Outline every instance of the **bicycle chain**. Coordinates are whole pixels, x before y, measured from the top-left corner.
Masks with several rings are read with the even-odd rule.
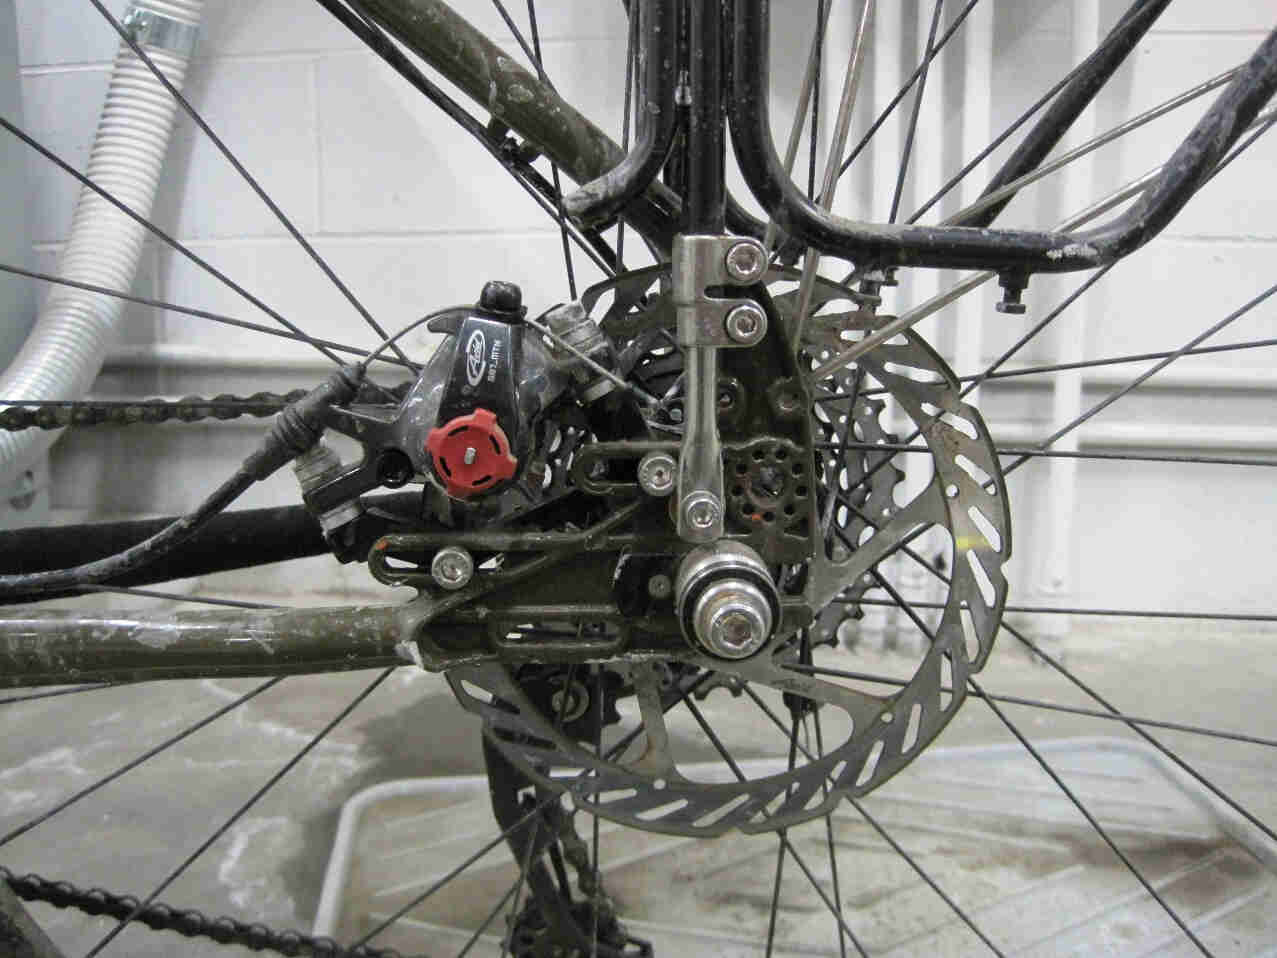
[[[288,956],[315,956],[319,958],[403,958],[400,953],[392,949],[379,949],[368,946],[346,949],[330,938],[310,936],[297,931],[277,931],[259,923],[247,923],[224,916],[211,919],[195,909],[178,909],[156,901],[138,911],[139,900],[132,896],[116,895],[99,888],[83,890],[66,881],[52,881],[34,874],[19,876],[0,865],[0,880],[7,882],[17,896],[27,901],[39,901],[61,908],[72,907],[94,916],[106,915],[121,921],[129,919],[157,931],[173,931],[189,938],[209,938],[221,944],[242,946],[254,951],[272,951]]]
[[[285,394],[259,392],[247,397],[222,394],[210,399],[194,396],[173,400],[150,399],[132,402],[127,401],[73,402],[10,406],[0,411],[0,428],[10,432],[34,428],[50,430],[73,426],[150,424],[171,421],[189,423],[211,419],[228,420],[247,415],[257,417],[270,416],[307,394],[308,390],[298,389]]]
[[[308,389],[296,389],[284,394],[264,391],[245,397],[222,393],[210,399],[194,396],[173,400],[56,401],[26,405],[19,402],[0,409],[0,430],[16,432],[34,428],[49,430],[78,426],[153,424],[172,421],[191,423],[214,419],[225,421],[245,416],[268,417],[307,395]],[[408,382],[381,389],[381,402],[388,396],[400,401],[412,384]],[[361,388],[360,401],[375,401],[371,391]]]

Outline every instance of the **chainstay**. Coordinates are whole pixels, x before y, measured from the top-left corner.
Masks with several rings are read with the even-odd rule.
[[[74,908],[94,916],[107,916],[122,921],[129,918],[156,931],[172,931],[189,938],[208,938],[221,944],[241,946],[256,951],[272,951],[288,956],[316,956],[320,958],[403,958],[398,951],[364,946],[348,950],[329,938],[309,936],[297,931],[277,931],[259,923],[246,923],[227,917],[210,918],[195,909],[178,909],[156,901],[134,914],[140,903],[134,896],[116,895],[98,888],[83,890],[68,882],[50,880],[34,874],[19,876],[0,865],[0,879],[8,883],[16,895],[27,901],[39,901],[61,908]]]

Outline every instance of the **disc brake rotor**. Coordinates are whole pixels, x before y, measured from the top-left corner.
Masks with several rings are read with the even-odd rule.
[[[601,751],[565,732],[551,709],[520,683],[513,667],[495,663],[455,670],[447,676],[461,704],[485,718],[487,734],[511,762],[538,784],[571,792],[576,803],[608,819],[642,829],[698,836],[776,830],[825,814],[847,796],[867,793],[904,766],[938,735],[963,701],[968,675],[987,660],[1008,588],[1002,570],[1010,554],[1010,523],[1005,484],[987,428],[977,410],[959,399],[959,382],[936,352],[910,331],[858,359],[857,366],[820,382],[818,395],[839,397],[816,405],[817,475],[823,542],[805,569],[805,597],[812,608],[823,609],[878,587],[897,597],[879,564],[894,554],[910,552],[908,543],[931,527],[946,538],[949,552],[942,611],[931,633],[931,642],[911,678],[891,694],[821,673],[824,659],[811,666],[798,661],[796,636],[780,637],[753,658],[728,663],[689,651],[674,662],[626,661],[605,664],[634,692],[639,723],[624,735],[622,726],[611,729]],[[752,778],[729,760],[722,781],[692,780],[675,759],[665,716],[703,684],[721,677],[818,709],[829,727],[838,729],[822,753],[791,746],[792,768]],[[879,423],[880,400],[862,395],[869,390],[888,393],[925,442],[935,471],[930,483],[911,502],[897,506],[893,495],[902,475],[888,460],[893,453],[862,448],[894,441]],[[815,316],[805,346],[805,359],[813,369],[857,336],[854,320]],[[784,499],[784,488],[741,491],[744,504]],[[816,310],[837,298],[826,288]]]

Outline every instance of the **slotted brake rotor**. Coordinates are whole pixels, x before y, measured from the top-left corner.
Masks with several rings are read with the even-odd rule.
[[[819,385],[823,393],[842,396],[814,415],[815,435],[823,447],[855,444],[856,449],[817,453],[817,478],[825,544],[807,564],[805,596],[817,610],[858,597],[888,575],[878,563],[904,550],[917,530],[933,527],[947,537],[950,557],[942,609],[931,643],[908,682],[892,694],[872,693],[828,677],[798,662],[797,636],[781,636],[752,658],[730,662],[689,651],[675,663],[621,662],[606,664],[633,688],[640,726],[617,743],[615,729],[602,753],[562,732],[554,714],[532,700],[509,665],[488,664],[455,670],[447,676],[461,704],[484,718],[489,737],[520,770],[539,785],[571,792],[577,805],[622,824],[653,831],[708,837],[736,829],[746,832],[772,831],[823,815],[847,796],[867,793],[904,766],[938,735],[963,702],[968,673],[983,666],[996,633],[1007,591],[1003,570],[1012,549],[1006,488],[989,432],[977,410],[959,399],[960,383],[937,353],[909,331],[859,358],[859,370],[837,374]],[[822,755],[803,747],[792,770],[743,780],[693,781],[681,774],[671,748],[665,717],[698,681],[722,677],[776,692],[837,717]],[[891,463],[874,471],[888,453],[865,452],[860,445],[895,441],[877,422],[880,402],[859,397],[864,390],[885,390],[920,433],[931,455],[935,474],[921,494],[899,507],[892,496],[901,474]],[[812,369],[846,344],[832,323],[813,322],[804,349]],[[784,295],[774,301],[784,312]]]

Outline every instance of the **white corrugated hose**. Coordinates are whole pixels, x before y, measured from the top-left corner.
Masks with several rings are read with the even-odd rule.
[[[85,175],[143,218],[150,217],[178,105],[145,64],[121,41]],[[22,350],[0,377],[0,397],[30,400],[73,400],[83,398],[99,372],[109,346],[114,340],[125,303],[118,299],[57,285],[49,295]],[[146,230],[88,188],[83,188],[76,207],[67,244],[61,255],[57,273],[67,279],[128,292],[135,278]],[[0,433],[0,480],[32,464],[45,452],[57,434],[39,430]],[[205,0],[138,0],[132,7],[198,28]],[[189,57],[145,41],[144,50],[175,87],[181,90],[189,62]]]

